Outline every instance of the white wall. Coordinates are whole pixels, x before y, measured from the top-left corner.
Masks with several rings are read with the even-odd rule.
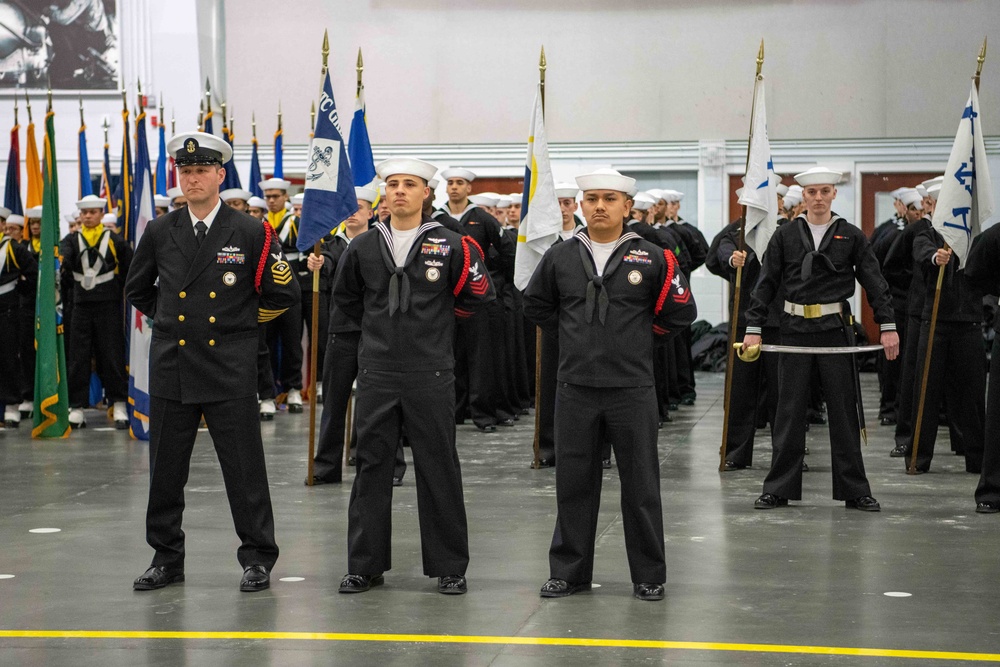
[[[550,141],[661,141],[742,138],[747,132],[755,57],[760,39],[765,38],[769,124],[773,139],[923,137],[953,134],[953,107],[965,100],[984,34],[1000,45],[1000,15],[995,0],[860,0],[838,2],[811,0],[299,0],[289,9],[264,0],[226,1],[229,98],[240,110],[256,109],[264,137],[273,132],[278,99],[282,102],[288,143],[307,140],[309,104],[317,92],[323,29],[330,29],[330,64],[342,117],[354,99],[356,50],[363,47],[369,124],[373,142],[415,144],[523,141],[538,72],[539,47],[544,43],[548,59],[547,108]],[[982,95],[984,109],[1000,108],[999,55],[987,61]],[[987,133],[1000,133],[1000,114],[987,119]]]

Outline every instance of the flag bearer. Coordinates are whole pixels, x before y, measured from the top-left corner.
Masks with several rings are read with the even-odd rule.
[[[0,337],[12,343],[25,335],[21,322],[20,291],[35,293],[38,272],[36,259],[27,247],[4,233],[0,236]],[[22,345],[10,345],[8,353],[0,355],[0,402],[5,406],[4,421],[6,428],[18,428],[22,415],[19,408],[22,398],[20,356],[17,349]],[[0,206],[0,221],[5,225],[11,214],[10,210]],[[31,337],[30,345],[33,351],[34,341],[31,328],[26,334]],[[32,307],[32,319],[35,312]]]

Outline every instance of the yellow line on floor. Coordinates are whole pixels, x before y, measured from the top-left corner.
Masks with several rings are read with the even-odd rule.
[[[620,648],[643,648],[648,649],[803,654],[943,660],[1000,662],[1000,654],[944,651],[796,645],[613,639],[506,636],[475,636],[453,635],[281,632],[113,631],[87,630],[0,630],[0,638],[117,639],[244,640],[337,641],[416,643],[441,644],[445,643]]]

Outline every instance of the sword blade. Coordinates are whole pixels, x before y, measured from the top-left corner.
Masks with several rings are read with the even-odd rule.
[[[776,345],[765,344],[761,346],[762,352],[773,352],[793,354],[853,354],[883,350],[883,345],[849,346],[825,347],[815,347]]]

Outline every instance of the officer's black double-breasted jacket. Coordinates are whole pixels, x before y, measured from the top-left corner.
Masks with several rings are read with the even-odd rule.
[[[264,223],[223,204],[199,248],[187,206],[151,221],[138,244],[126,283],[126,296],[135,308],[154,320],[150,358],[150,395],[187,403],[213,402],[255,395],[257,388],[258,323],[275,318],[301,299],[301,289],[273,234],[269,248]],[[261,256],[265,261],[260,271],[259,294],[256,284]]]

